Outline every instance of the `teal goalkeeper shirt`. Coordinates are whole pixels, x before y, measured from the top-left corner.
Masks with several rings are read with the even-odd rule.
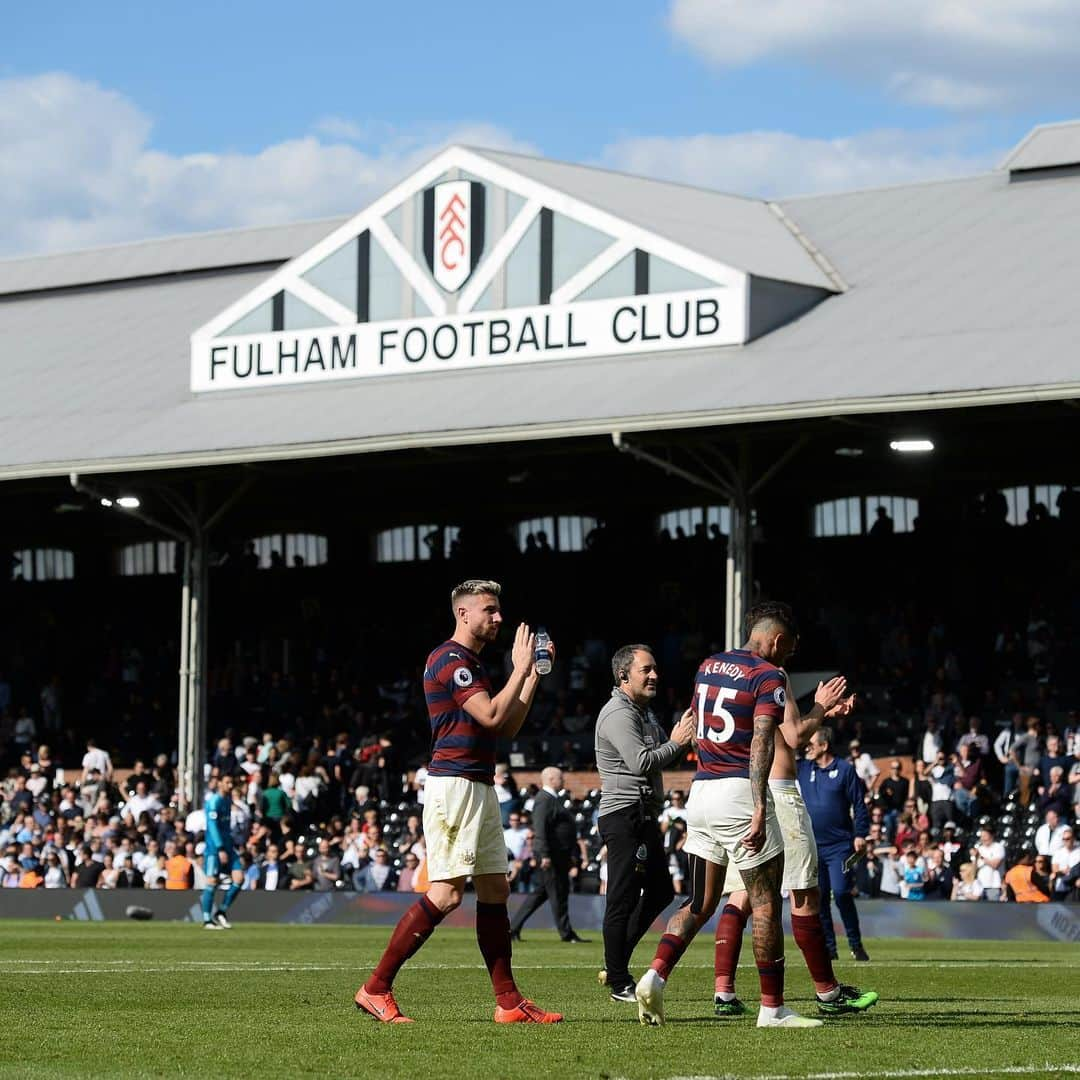
[[[222,794],[212,793],[207,796],[205,802],[206,824],[206,845],[209,850],[232,851],[231,822],[231,800]]]

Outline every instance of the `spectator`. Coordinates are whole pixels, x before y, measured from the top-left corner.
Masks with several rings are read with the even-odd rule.
[[[511,811],[508,816],[507,826],[504,830],[504,838],[510,860],[521,862],[527,845],[528,826],[522,820],[521,813]]]
[[[172,839],[165,842],[165,889],[170,890],[192,889],[195,884],[194,866],[192,860],[184,851],[180,851],[177,840]]]
[[[1045,818],[1048,811],[1053,810],[1062,818],[1069,815],[1072,796],[1072,787],[1065,782],[1065,774],[1062,766],[1053,766],[1049,771],[1049,781],[1046,787],[1041,787],[1036,805],[1039,816]]]
[[[314,877],[311,864],[304,857],[304,852],[299,852],[287,871],[289,883],[288,887],[290,891],[307,890],[314,888]]]
[[[926,868],[922,860],[914,849],[910,849],[905,852],[901,867],[901,897],[906,900],[921,901],[925,899]]]
[[[993,749],[996,757],[1004,772],[1004,781],[1003,790],[1007,794],[1015,790],[1018,784],[1019,774],[1019,769],[1013,757],[1012,750],[1023,729],[1023,718],[1021,714],[1017,713],[1012,716],[1011,726],[1003,729],[994,741]]]
[[[977,746],[973,741],[960,746],[954,768],[953,800],[958,812],[967,822],[971,822],[978,804],[980,790],[984,782],[982,763]]]
[[[940,830],[946,821],[954,817],[955,809],[953,801],[953,794],[955,779],[954,766],[947,760],[944,750],[938,750],[935,761],[929,771],[931,790],[930,821],[933,828]]]
[[[880,775],[880,771],[869,753],[862,751],[860,740],[854,739],[849,742],[849,760],[855,769],[856,773],[862,781],[868,792],[873,792],[875,782]]]
[[[285,890],[291,887],[288,867],[282,859],[279,846],[275,843],[271,843],[267,849],[265,857],[259,866],[259,871],[256,888],[266,891],[274,891]]]
[[[276,773],[271,773],[265,790],[262,795],[261,808],[262,815],[273,824],[278,824],[281,820],[292,808],[291,801],[281,786],[281,779]]]
[[[1022,903],[1037,902],[1046,902],[1050,899],[1048,886],[1042,876],[1036,872],[1035,862],[1037,857],[1032,849],[1028,848],[1023,852],[1019,861],[1005,874],[1005,899]]]
[[[330,891],[336,888],[341,876],[341,859],[331,851],[330,841],[323,837],[318,844],[318,853],[312,864],[312,871],[315,891]]]
[[[956,749],[958,754],[965,746],[976,752],[977,758],[984,759],[988,757],[991,749],[988,737],[981,730],[981,722],[979,716],[971,715],[968,721],[968,730],[959,738]]]
[[[1037,770],[1041,755],[1039,732],[1039,721],[1037,717],[1027,717],[1025,733],[1015,739],[1010,754],[1010,762],[1014,767],[1014,773],[1018,778],[1020,800],[1023,805],[1027,805],[1030,799],[1032,779]],[[1007,795],[1011,789],[1006,788]],[[1007,769],[1007,780],[1009,774]]]
[[[420,866],[420,861],[415,853],[408,851],[403,858],[403,866],[399,874],[396,889],[400,892],[413,892]]]
[[[951,899],[955,901],[977,901],[983,899],[983,888],[976,876],[975,864],[969,861],[960,865],[959,872],[959,877],[954,880]]]
[[[1061,831],[1061,845],[1051,858],[1051,871],[1052,895],[1054,899],[1065,899],[1076,892],[1078,876],[1080,878],[1080,847],[1076,844],[1074,828],[1066,824]]]
[[[86,752],[83,757],[82,762],[83,777],[84,781],[92,770],[96,770],[105,781],[111,781],[113,774],[113,765],[109,753],[97,747],[96,740],[91,737],[86,740]]]
[[[66,870],[61,861],[57,851],[53,849],[47,851],[45,856],[44,887],[49,889],[66,888],[69,884],[69,878]]]
[[[1036,854],[1051,856],[1062,846],[1064,827],[1056,810],[1052,808],[1047,811],[1045,820],[1036,831],[1034,841]]]
[[[396,887],[393,868],[390,862],[389,853],[384,849],[380,848],[375,850],[373,859],[357,876],[357,890],[363,892],[394,891]]]
[[[95,859],[92,847],[86,844],[78,854],[72,878],[73,887],[84,889],[97,887],[104,868],[104,863]]]
[[[998,901],[1002,896],[1002,868],[1005,861],[1005,850],[1002,844],[995,840],[992,829],[985,827],[980,830],[978,844],[971,850],[971,858],[976,867],[977,880],[982,887],[985,898],[990,901]]]

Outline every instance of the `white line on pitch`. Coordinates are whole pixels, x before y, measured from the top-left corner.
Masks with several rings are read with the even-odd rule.
[[[827,1072],[804,1074],[767,1074],[741,1078],[741,1080],[901,1080],[909,1078],[948,1076],[982,1076],[990,1073],[994,1075],[1080,1074],[1080,1064],[1055,1064],[1047,1063],[1042,1065],[996,1066],[919,1069],[904,1069],[872,1072],[862,1071]],[[672,1077],[667,1080],[740,1080],[735,1074],[724,1074],[717,1076],[698,1076]]]

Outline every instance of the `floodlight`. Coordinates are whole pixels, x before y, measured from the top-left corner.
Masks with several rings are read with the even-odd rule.
[[[935,447],[933,442],[928,439],[903,439],[890,442],[890,448],[894,451],[902,453],[924,453],[933,451]]]

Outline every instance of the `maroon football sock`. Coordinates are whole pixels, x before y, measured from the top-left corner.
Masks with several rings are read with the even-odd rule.
[[[672,970],[683,954],[688,944],[676,935],[665,933],[661,938],[651,967],[665,980],[669,978]]]
[[[793,936],[796,944],[802,952],[817,993],[821,994],[833,989],[838,985],[825,941],[824,932],[819,915],[800,915],[792,913],[791,918]]]
[[[512,973],[511,959],[512,949],[508,911],[505,903],[486,903],[478,901],[476,905],[476,934],[479,947],[490,975],[497,1002],[500,1007],[507,1009],[515,1008],[524,999],[517,987]]]
[[[762,1006],[775,1008],[783,1005],[784,969],[784,958],[782,957],[775,961],[763,964],[757,963],[759,977]]]
[[[444,917],[445,913],[434,905],[423,895],[400,919],[378,964],[363,988],[369,993],[380,994],[389,992],[400,967],[418,951]]]
[[[715,993],[734,993],[736,971],[741,950],[747,917],[740,908],[727,903],[723,910],[717,924],[715,939]]]

